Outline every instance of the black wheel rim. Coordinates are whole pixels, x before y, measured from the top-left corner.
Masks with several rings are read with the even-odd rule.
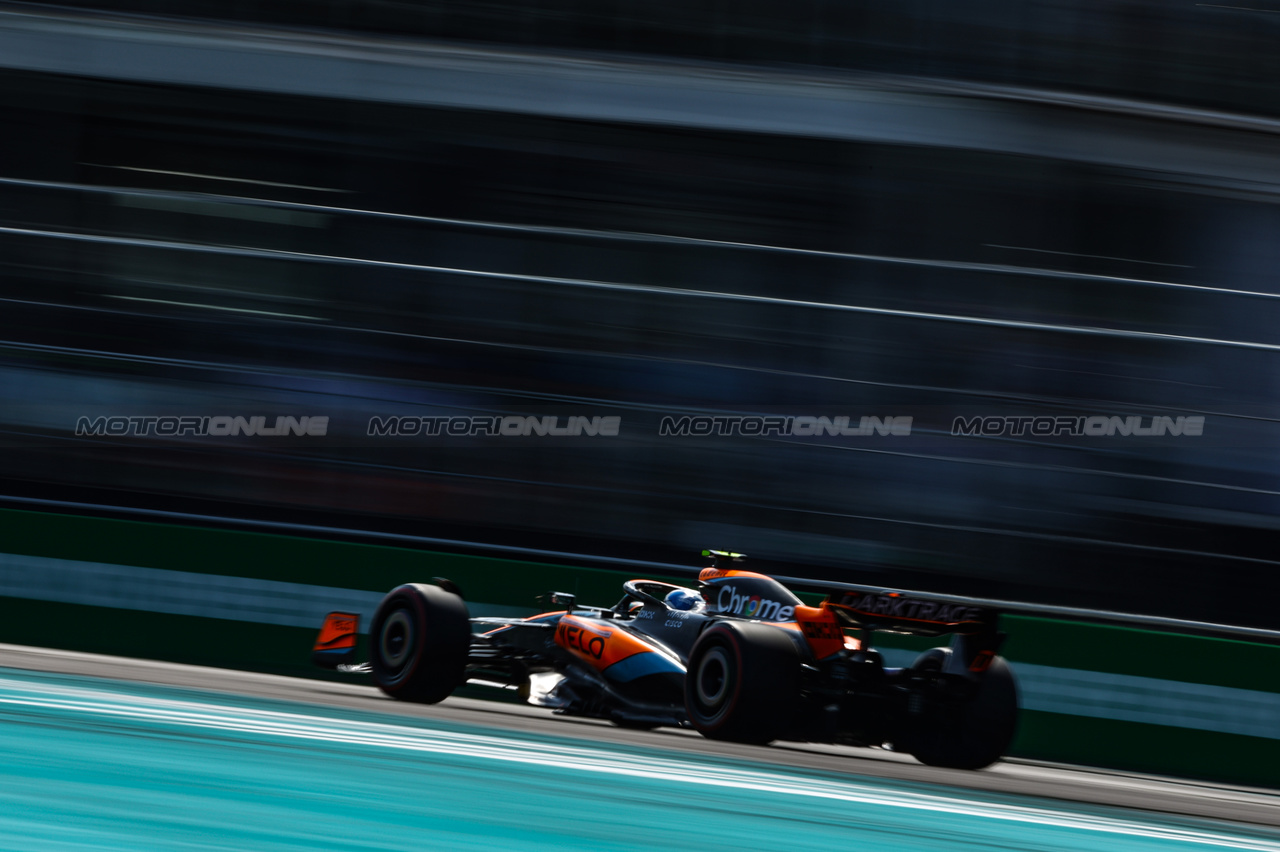
[[[378,647],[380,659],[388,675],[394,679],[403,673],[412,661],[415,637],[412,619],[406,609],[397,609],[387,616],[380,631]]]
[[[699,662],[694,684],[696,701],[699,709],[712,718],[721,711],[731,690],[732,674],[727,652],[723,647],[715,646],[707,651]]]

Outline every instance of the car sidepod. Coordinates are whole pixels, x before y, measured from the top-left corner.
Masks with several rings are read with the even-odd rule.
[[[645,635],[626,622],[590,618],[569,613],[561,618],[555,632],[555,643],[579,661],[592,669],[621,694],[649,703],[663,703],[678,704],[682,698],[685,667],[679,656],[653,637]]]

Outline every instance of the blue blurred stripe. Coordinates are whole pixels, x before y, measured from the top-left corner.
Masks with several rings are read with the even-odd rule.
[[[5,848],[32,852],[160,849],[205,850],[503,850],[694,850],[755,848],[917,850],[1037,849],[1046,850],[1280,849],[1280,831],[1168,815],[971,791],[925,783],[870,780],[661,750],[511,733],[473,726],[79,678],[0,672],[0,833]]]
[[[684,674],[685,670],[675,661],[655,652],[642,652],[615,663],[604,670],[605,674],[615,682],[628,682],[644,676],[655,674]]]

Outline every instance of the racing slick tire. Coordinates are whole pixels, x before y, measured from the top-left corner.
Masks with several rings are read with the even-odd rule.
[[[383,598],[373,617],[370,635],[371,655],[370,666],[375,683],[384,693],[401,700],[430,704],[440,702],[465,680],[465,670],[471,639],[468,610],[461,597],[436,586],[417,584],[407,584],[395,588]]]
[[[685,701],[687,716],[692,726],[706,738],[765,745],[785,734],[792,726],[799,700],[801,669],[799,652],[794,641],[780,628],[755,623],[723,622],[708,628],[697,640],[690,654],[685,683]]]
[[[1015,733],[1018,709],[1017,689],[1013,674],[1005,659],[996,655],[977,683],[976,691],[961,704],[937,708],[938,712],[927,714],[913,727],[905,743],[906,750],[926,765],[970,770],[983,768],[995,762],[1005,753]],[[943,671],[952,652],[950,648],[933,648],[921,654],[911,668],[917,672]]]

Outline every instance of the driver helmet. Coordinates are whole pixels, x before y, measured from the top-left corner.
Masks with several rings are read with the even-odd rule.
[[[706,608],[706,602],[700,593],[689,589],[679,588],[673,590],[666,595],[665,602],[670,608],[685,611],[699,612]]]

